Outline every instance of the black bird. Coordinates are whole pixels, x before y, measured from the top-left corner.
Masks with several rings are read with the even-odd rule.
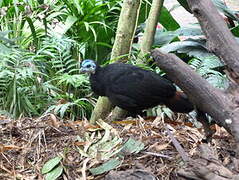
[[[145,109],[151,108],[158,105],[163,104],[175,112],[187,113],[193,110],[194,108],[193,104],[189,101],[187,97],[184,93],[180,91],[176,91],[176,88],[172,82],[162,77],[156,73],[151,71],[145,70],[135,66],[129,64],[117,63],[110,64],[104,67],[99,66],[94,60],[86,59],[81,63],[81,67],[80,71],[83,73],[90,73],[90,79],[91,87],[94,93],[100,96],[104,96],[108,97],[111,102],[115,105],[129,112],[134,113],[140,112]]]

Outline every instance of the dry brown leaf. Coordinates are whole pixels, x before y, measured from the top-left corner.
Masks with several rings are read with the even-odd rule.
[[[49,125],[50,125],[56,128],[60,128],[59,127],[61,123],[60,122],[54,114],[50,114],[50,116],[49,121],[50,119]]]
[[[79,146],[84,146],[88,143],[86,142],[74,142],[74,145]]]
[[[118,124],[122,125],[127,124],[134,124],[135,125],[136,124],[136,120],[125,120],[123,121],[115,121],[111,122],[114,124]]]
[[[86,130],[91,131],[97,130],[101,128],[99,125],[96,125],[89,124],[85,125]]]
[[[148,148],[148,150],[156,150],[154,151],[159,152],[163,150],[167,149],[167,148],[169,145],[169,143],[165,143],[161,144],[158,142],[155,143]]]
[[[169,144],[170,143],[166,143],[164,144],[160,144],[156,146],[155,145],[155,149],[157,152],[167,149],[167,148]]]
[[[23,149],[21,147],[13,145],[6,145],[0,144],[0,151],[1,153],[5,151],[12,150],[16,150]]]
[[[57,103],[56,105],[66,104],[67,102],[67,100],[65,99],[60,99]]]

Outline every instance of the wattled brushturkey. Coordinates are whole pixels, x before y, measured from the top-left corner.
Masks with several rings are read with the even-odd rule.
[[[119,107],[132,113],[136,113],[141,111],[145,109],[151,108],[158,105],[164,104],[174,112],[187,113],[194,109],[193,104],[189,101],[187,97],[184,93],[180,91],[176,91],[176,88],[172,82],[162,77],[156,73],[151,71],[145,70],[135,66],[129,64],[117,63],[110,64],[104,67],[99,66],[95,61],[89,59],[85,59],[81,64],[81,73],[90,73],[90,79],[91,87],[94,93],[100,96],[104,96],[108,97],[111,102],[115,105]]]

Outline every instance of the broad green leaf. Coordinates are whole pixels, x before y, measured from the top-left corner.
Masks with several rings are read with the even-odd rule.
[[[168,8],[162,7],[159,19],[159,21],[163,26],[163,27],[169,31],[173,31],[179,28],[180,28],[180,26],[170,13],[167,9]]]
[[[186,53],[189,55],[187,56],[194,57],[201,59],[205,58],[214,54],[208,52],[207,50],[203,49],[196,49],[192,47],[188,47],[188,48],[183,49],[177,52],[182,53]]]
[[[111,128],[112,130],[112,126],[111,126],[102,120],[98,120],[97,123],[99,126],[105,130],[105,133],[103,137],[97,144],[101,144],[106,142],[107,141],[111,138],[110,133]]]
[[[59,11],[51,13],[48,17],[47,15],[47,20],[50,21],[53,19],[62,15],[64,15],[64,13],[62,12],[57,12]]]
[[[64,27],[63,28],[63,34],[65,34],[74,24],[77,20],[77,17],[69,15],[66,20],[65,23]]]
[[[239,25],[237,25],[237,26],[231,29],[232,34],[237,37],[239,37]]]
[[[57,165],[59,164],[62,159],[62,157],[61,156],[57,156],[57,157],[51,159],[46,162],[42,168],[41,173],[42,171],[42,174],[48,173],[50,171]]]
[[[168,118],[173,119],[173,113],[169,108],[165,107],[162,108],[163,113],[165,113],[167,117],[170,117]]]
[[[177,37],[177,33],[176,32],[168,31],[164,32],[159,30],[157,30],[155,34],[154,41],[154,45],[161,46],[169,43],[174,39]]]
[[[190,47],[199,47],[203,48],[203,45],[201,43],[193,41],[181,41],[179,42],[174,42],[164,46],[160,48],[162,51],[167,52],[167,53],[176,51],[184,49]]]
[[[38,42],[37,38],[36,31],[35,27],[31,18],[27,16],[28,17],[25,17],[28,23],[31,30],[32,35],[35,48],[38,48]]]
[[[117,155],[121,152],[122,148],[123,147],[117,147],[119,148],[115,148],[114,151],[110,152],[112,151],[106,152],[102,152],[101,155],[101,159],[103,160],[107,160],[114,156],[115,155]]]
[[[186,10],[190,13],[192,13],[190,8],[189,7],[188,2],[187,4],[187,0],[177,0],[181,6],[183,6],[185,9]]]
[[[63,104],[61,107],[59,113],[60,111],[60,117],[63,118],[65,113],[70,106],[74,105],[74,103],[65,103],[67,104]]]
[[[58,166],[51,171],[46,174],[45,179],[46,180],[56,180],[60,175],[61,177],[61,175],[63,172],[63,167],[60,165]]]
[[[178,29],[175,31],[179,36],[198,36],[203,35],[203,33],[200,27],[182,27]]]
[[[129,138],[129,140],[123,145],[122,152],[133,153],[137,153],[144,149],[144,144],[142,142],[134,140],[135,139]]]
[[[236,13],[236,12],[230,9],[226,6],[222,0],[212,0],[214,4],[218,9],[220,11],[226,15],[228,17],[232,18],[233,20],[237,20],[238,22],[239,18],[235,15]]]
[[[100,150],[103,151],[107,152],[110,151],[118,145],[122,143],[122,139],[116,136],[111,140],[102,144]]]
[[[76,6],[78,13],[83,16],[85,15],[83,10],[81,6],[80,5],[79,1],[77,0],[73,0],[74,4],[74,6]]]
[[[89,169],[90,171],[93,175],[97,175],[102,174],[111,170],[119,166],[122,162],[122,160],[114,159],[112,159],[110,160],[105,163],[104,163],[98,167]]]
[[[0,53],[10,53],[11,51],[11,49],[6,46],[5,45],[0,43]]]

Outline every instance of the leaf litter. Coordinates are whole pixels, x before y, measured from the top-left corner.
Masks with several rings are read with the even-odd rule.
[[[129,118],[124,120],[109,123],[99,120],[96,125],[92,125],[86,120],[73,121],[67,120],[60,120],[53,114],[49,114],[42,117],[33,119],[29,118],[24,118],[16,120],[12,120],[5,117],[0,117],[0,179],[21,179],[25,180],[34,179],[92,179],[135,179],[132,177],[141,177],[141,179],[180,179],[177,172],[185,166],[185,162],[184,155],[188,158],[195,158],[199,157],[198,145],[202,144],[203,137],[203,131],[199,128],[195,128],[190,122],[183,122],[189,118],[185,115],[179,114],[172,120],[166,118],[156,117],[151,117],[144,119],[140,117],[136,118]],[[216,133],[210,145],[215,151],[225,167],[231,167],[234,155],[235,143],[232,137],[222,128],[216,126]]]

